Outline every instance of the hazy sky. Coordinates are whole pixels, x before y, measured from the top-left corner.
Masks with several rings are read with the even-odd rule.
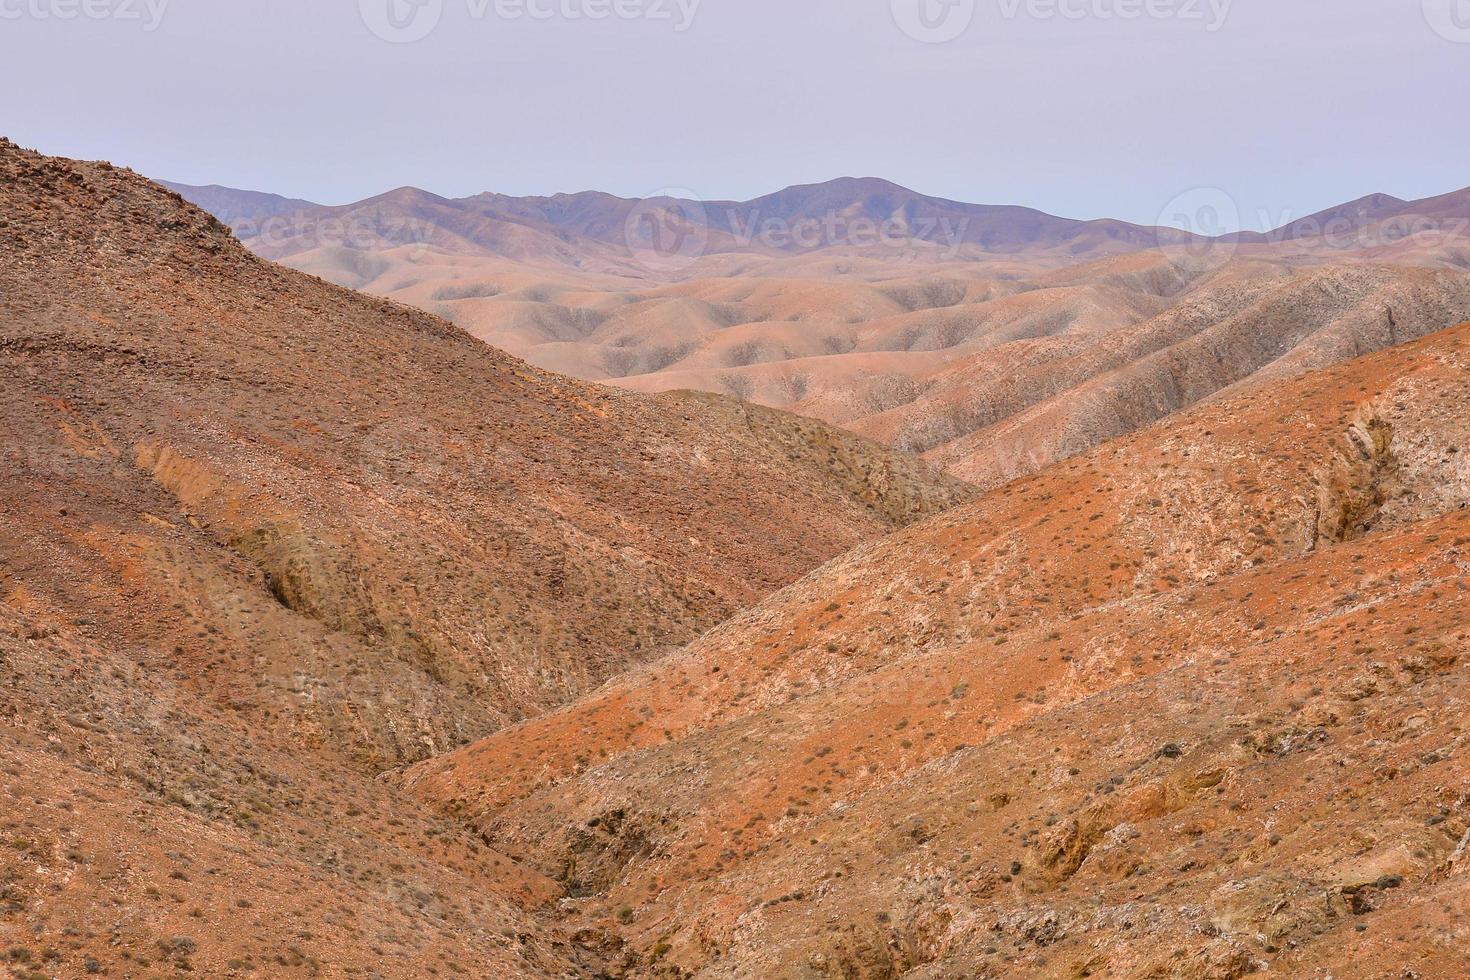
[[[840,175],[883,176],[930,194],[983,203],[1020,203],[1072,217],[1111,216],[1153,224],[1176,196],[1200,187],[1220,188],[1238,203],[1245,227],[1269,226],[1374,190],[1416,198],[1470,185],[1470,0],[0,0],[0,133],[49,153],[112,160],[156,177],[261,189],[337,204],[409,183],[452,197],[490,189],[518,195],[597,188],[632,197],[679,187],[705,198],[743,198]]]

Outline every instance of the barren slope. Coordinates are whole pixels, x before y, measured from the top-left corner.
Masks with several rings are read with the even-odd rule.
[[[570,707],[405,772],[403,784],[562,882],[617,975],[727,977],[1238,977],[1267,967],[1288,976],[1455,977],[1470,969],[1470,771],[1464,763],[1470,672],[1470,324],[1361,360],[1200,406],[837,560],[690,646]]]
[[[1253,278],[1195,292],[1156,317],[1039,356],[1029,345],[1017,345],[1029,363],[1018,367],[1011,358],[972,359],[891,418],[865,420],[853,429],[927,455],[948,470],[988,488],[1132,431],[1235,385],[1261,382],[1317,368],[1419,337],[1470,317],[1470,276],[1452,272],[1394,267],[1350,266],[1308,270],[1283,278]]]
[[[19,381],[7,390],[19,449],[69,469],[78,457],[121,467],[119,492],[168,495],[154,513],[173,529],[207,535],[259,566],[282,603],[336,630],[386,646],[401,665],[503,717],[562,701],[636,658],[679,643],[832,555],[962,495],[917,464],[844,434],[793,418],[785,423],[807,439],[780,439],[781,422],[758,428],[703,402],[655,402],[551,376],[485,348],[442,322],[316,283],[252,259],[204,216],[114,170],[73,168],[8,151],[11,269],[6,330]],[[99,223],[105,247],[77,282],[90,223]],[[49,504],[49,486],[31,486]]]
[[[0,141],[0,407],[6,432],[0,454],[0,778],[7,799],[0,867],[0,930],[14,962],[75,976],[89,955],[115,975],[142,974],[145,961],[187,960],[208,977],[251,967],[270,976],[368,970],[387,976],[423,976],[428,968],[497,976],[560,974],[572,961],[526,914],[555,888],[411,806],[372,778],[380,769],[442,751],[588,691],[619,670],[681,644],[829,557],[970,494],[918,462],[815,422],[699,396],[643,398],[543,373],[419,312],[349,292],[251,257],[215,220],[128,171],[37,156]],[[41,964],[53,946],[62,966]]]

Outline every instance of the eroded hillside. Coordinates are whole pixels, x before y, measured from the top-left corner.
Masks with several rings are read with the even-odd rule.
[[[940,346],[964,328],[964,312],[904,321],[916,308],[993,301],[989,349],[1030,340],[1037,363],[1096,329],[1150,370],[1128,382],[1183,396],[1064,450],[1038,453],[1028,474],[982,495],[826,424],[699,393],[634,396],[547,373],[485,347],[445,322],[253,259],[211,219],[127,171],[42,157],[0,144],[0,357],[6,437],[0,450],[0,949],[16,975],[748,978],[1229,977],[1453,977],[1470,970],[1470,770],[1464,765],[1470,614],[1470,324],[1344,363],[1364,337],[1395,345],[1450,311],[1456,273],[1227,266],[1173,319],[1164,304],[1190,288],[1178,265],[1124,256],[1083,284],[1056,273],[1060,312],[1009,280],[911,281],[845,293],[772,282],[707,281],[669,290],[679,317],[724,319],[751,302],[793,322],[835,301],[896,319],[874,336]],[[1018,414],[1054,395],[1037,381],[1016,392]],[[911,389],[882,388],[892,410]]]
[[[1268,969],[1292,976],[1456,977],[1470,967],[1470,770],[1465,766],[1470,614],[1470,324],[1391,351],[1195,408],[839,559],[688,647],[568,708],[405,772],[403,785],[560,882],[615,975],[716,977],[1233,977]]]
[[[373,779],[383,768],[431,756],[581,695],[632,664],[658,657],[834,555],[969,496],[969,489],[863,439],[802,419],[696,396],[644,398],[551,375],[485,346],[435,317],[333,286],[252,257],[212,218],[129,171],[39,156],[0,141],[0,405],[5,431],[0,464],[0,777],[8,804],[0,818],[0,928],[14,968],[81,976],[89,959],[114,976],[189,965],[202,974],[423,976],[435,970],[510,977],[560,975],[577,968],[554,927],[531,915],[557,888]]]
[[[316,282],[252,258],[204,215],[128,173],[37,158],[6,147],[6,351],[13,381],[5,393],[13,438],[5,450],[17,549],[41,558],[99,556],[122,575],[123,538],[143,532],[152,546],[134,560],[168,567],[158,548],[209,543],[259,577],[282,606],[373,651],[349,683],[369,702],[375,689],[412,690],[440,705],[430,720],[367,721],[340,735],[388,760],[443,749],[473,730],[564,701],[629,664],[672,648],[836,553],[963,497],[966,491],[914,462],[856,438],[774,413],[758,413],[762,425],[707,400],[635,398],[550,375],[484,347],[441,321]],[[349,696],[316,722],[331,727],[378,711]],[[318,670],[297,652],[261,671],[283,682]],[[112,508],[88,548],[71,537],[92,516],[86,506]],[[62,591],[92,587],[89,575],[59,575],[43,585]],[[89,506],[66,497],[89,488]]]

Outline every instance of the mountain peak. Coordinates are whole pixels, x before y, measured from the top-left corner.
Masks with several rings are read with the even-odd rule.
[[[361,202],[353,207],[369,204],[381,204],[392,203],[407,206],[416,206],[425,204],[452,205],[451,200],[412,185],[403,185]]]
[[[907,194],[917,194],[917,192],[885,178],[870,176],[842,176],[825,181],[802,185],[794,185],[787,190],[808,190],[821,188],[861,193],[882,192],[899,192]]]
[[[212,214],[225,224],[236,227],[245,222],[256,222],[321,206],[308,200],[289,198],[275,193],[239,189],[217,184],[195,185],[159,180],[160,185],[178,194],[190,203]]]

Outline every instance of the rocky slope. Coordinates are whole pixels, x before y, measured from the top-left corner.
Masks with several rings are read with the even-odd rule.
[[[738,293],[705,281],[674,287],[685,300],[676,318],[668,300],[645,299],[613,310],[581,338],[539,348],[569,370],[587,372],[594,366],[574,352],[592,345],[615,345],[618,357],[602,363],[645,373],[618,378],[616,384],[651,392],[669,386],[719,390],[828,421],[927,458],[972,483],[993,487],[1132,431],[1222,392],[1325,366],[1424,335],[1470,317],[1470,276],[1460,270],[1357,262],[1325,266],[1237,254],[1219,266],[1181,263],[1157,250],[1050,272],[1021,281],[973,281],[944,297],[948,305],[906,310],[900,303],[926,294],[888,282],[838,285],[764,280]],[[830,297],[804,305],[828,314],[783,307],[778,297]],[[711,296],[739,305],[739,313],[688,305]]]
[[[53,479],[18,484],[17,508],[35,502],[39,531],[66,536],[54,515],[56,474],[93,480],[123,509],[151,515],[155,534],[206,538],[252,565],[280,605],[380,651],[372,659],[415,676],[446,705],[437,730],[400,731],[387,755],[440,750],[475,724],[497,723],[568,699],[628,664],[683,642],[830,556],[964,496],[963,488],[930,475],[924,466],[823,426],[769,412],[734,412],[706,399],[633,397],[552,376],[486,348],[441,321],[319,283],[253,259],[203,214],[119,171],[46,160],[6,148],[8,274],[4,344],[18,381],[6,393],[14,434],[10,472],[20,478],[36,467]]]
[[[1096,332],[1149,368],[1138,385],[1185,393],[1156,424],[1090,448],[1039,443],[1036,471],[982,494],[828,425],[697,393],[640,396],[568,380],[487,348],[442,320],[253,259],[220,225],[132,173],[41,157],[0,142],[0,409],[0,793],[0,956],[15,977],[280,976],[690,978],[1242,977],[1458,977],[1470,970],[1470,770],[1465,763],[1470,645],[1470,323],[1353,360],[1354,343],[1399,344],[1453,311],[1453,272],[1307,271],[1275,257],[1202,268],[1134,254],[1024,282],[993,268],[895,279],[853,259],[871,282],[833,289],[814,259],[798,281],[745,273],[663,287],[648,329],[725,323],[758,308],[771,328],[713,352],[743,358],[791,324],[871,316],[866,341],[934,357],[966,327],[964,305],[992,304],[976,345],[1034,342],[1034,359]],[[548,329],[580,330],[602,299],[520,283]]]
[[[1156,317],[1090,337],[1070,336],[1070,342],[1017,345],[949,367],[915,402],[852,426],[855,430],[926,454],[936,463],[983,486],[995,486],[1149,424],[1219,393],[1314,369],[1414,339],[1470,317],[1470,276],[1449,271],[1363,265],[1330,267],[1223,284],[1194,292]]]
[[[211,217],[127,170],[42,157],[0,141],[0,412],[7,433],[0,450],[0,773],[6,796],[0,864],[0,929],[14,969],[79,976],[89,959],[120,977],[186,962],[206,976],[342,974],[548,976],[575,969],[568,946],[527,914],[556,888],[373,780],[381,769],[438,753],[583,694],[630,665],[658,657],[832,556],[971,495],[923,464],[822,424],[701,396],[638,397],[548,374],[484,346],[444,321],[274,266],[250,255]]]
[[[844,556],[666,660],[633,673],[578,704],[408,770],[397,781],[562,884],[568,914],[614,975],[672,977],[1235,977],[1268,970],[1295,977],[1452,977],[1470,970],[1470,771],[1465,764],[1470,647],[1470,324],[1380,354],[1214,401],[995,491],[976,502]]]

